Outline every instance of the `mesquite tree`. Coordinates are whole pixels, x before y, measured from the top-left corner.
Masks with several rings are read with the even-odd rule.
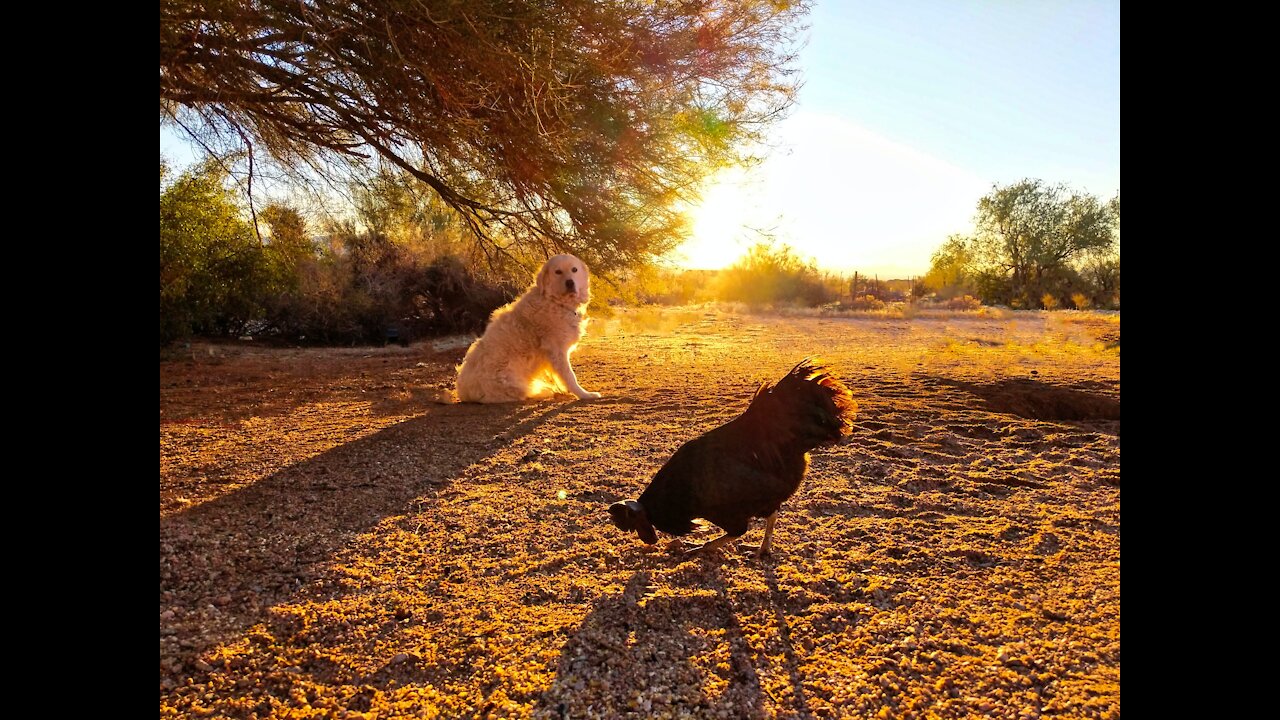
[[[160,104],[162,121],[175,123],[212,150],[222,141],[249,150],[250,169],[268,159],[285,168],[310,168],[313,179],[383,162],[419,179],[457,213],[491,260],[513,253],[572,251],[605,268],[632,265],[674,247],[685,231],[677,200],[688,199],[708,172],[749,155],[767,126],[790,107],[798,84],[793,59],[809,0],[376,0],[160,0]]]
[[[1040,180],[1028,179],[1005,187],[998,186],[978,201],[975,234],[970,243],[972,254],[984,275],[1004,281],[1009,300],[1033,307],[1040,306],[1043,293],[1052,291],[1057,280],[1090,254],[1108,254],[1118,247],[1119,225],[1119,195],[1108,201],[1058,185],[1049,185]]]

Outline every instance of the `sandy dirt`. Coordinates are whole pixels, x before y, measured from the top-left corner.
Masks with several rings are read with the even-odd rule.
[[[739,315],[708,308],[625,311],[593,324],[574,359],[579,379],[605,398],[490,406],[441,404],[466,344],[425,342],[408,348],[272,349],[240,344],[198,344],[168,352],[160,362],[160,717],[303,718],[659,718],[663,717],[784,718],[1119,718],[1120,683],[1119,315],[1025,313],[901,320]],[[774,557],[759,561],[744,546],[761,538],[759,524],[737,546],[694,560],[644,546],[609,523],[608,503],[636,496],[679,444],[739,414],[760,380],[776,380],[805,355],[820,355],[853,390],[861,406],[852,438],[837,447],[815,451],[807,480],[779,514]],[[692,541],[719,535],[707,526]]]

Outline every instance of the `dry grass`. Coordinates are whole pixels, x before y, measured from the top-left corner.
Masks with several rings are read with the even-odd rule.
[[[743,315],[711,307],[618,313],[593,325],[576,358],[582,382],[607,394],[598,402],[553,401],[506,406],[436,405],[464,348],[443,344],[369,350],[267,350],[240,345],[196,346],[189,357],[161,362],[160,455],[160,717],[567,717],[861,717],[946,718],[1119,717],[1119,315],[1014,313],[998,318],[813,318]],[[738,414],[759,380],[774,379],[808,354],[821,354],[854,390],[862,408],[850,442],[814,454],[810,477],[779,515],[776,557],[761,562],[738,550],[694,560],[651,551],[612,527],[605,508],[613,500],[634,496],[678,444]]]
[[[704,308],[727,314],[806,318],[833,318],[887,320],[898,320],[918,318],[928,320],[987,320],[1012,318],[1018,314],[1001,307],[980,306],[972,310],[949,309],[945,307],[901,302],[886,302],[884,308],[863,310],[842,307],[837,303],[815,307],[794,306],[754,307],[741,303],[717,302],[699,306],[671,308],[676,311],[687,311],[691,309]]]

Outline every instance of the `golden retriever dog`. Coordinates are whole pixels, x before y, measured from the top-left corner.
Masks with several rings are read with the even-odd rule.
[[[545,397],[568,390],[582,400],[597,399],[602,395],[582,389],[570,362],[570,356],[585,331],[588,320],[585,309],[589,299],[589,274],[585,264],[573,255],[561,254],[550,258],[536,275],[535,284],[513,302],[494,311],[484,334],[471,345],[458,369],[456,388],[458,400],[462,402],[498,403]]]

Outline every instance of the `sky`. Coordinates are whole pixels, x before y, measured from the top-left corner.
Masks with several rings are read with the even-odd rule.
[[[930,256],[951,234],[970,232],[977,201],[994,187],[1033,177],[1109,199],[1120,189],[1120,59],[1119,0],[817,0],[809,17],[808,42],[798,58],[804,84],[791,114],[774,128],[768,160],[750,171],[729,170],[709,182],[700,205],[692,209],[693,237],[670,258],[685,267],[715,269],[729,264],[765,236],[788,244],[826,270],[890,278],[918,277],[928,269]],[[182,166],[193,155],[168,130],[161,130],[161,151]]]
[[[1034,177],[1108,199],[1120,189],[1119,0],[818,0],[810,16],[809,42],[799,57],[804,82],[791,115],[775,128],[773,154],[753,172],[729,171],[706,189],[703,204],[693,212],[694,238],[679,249],[681,265],[714,269],[729,264],[765,234],[788,244],[826,269],[892,278],[924,274],[932,254],[950,234],[970,232],[977,199],[999,186]]]

